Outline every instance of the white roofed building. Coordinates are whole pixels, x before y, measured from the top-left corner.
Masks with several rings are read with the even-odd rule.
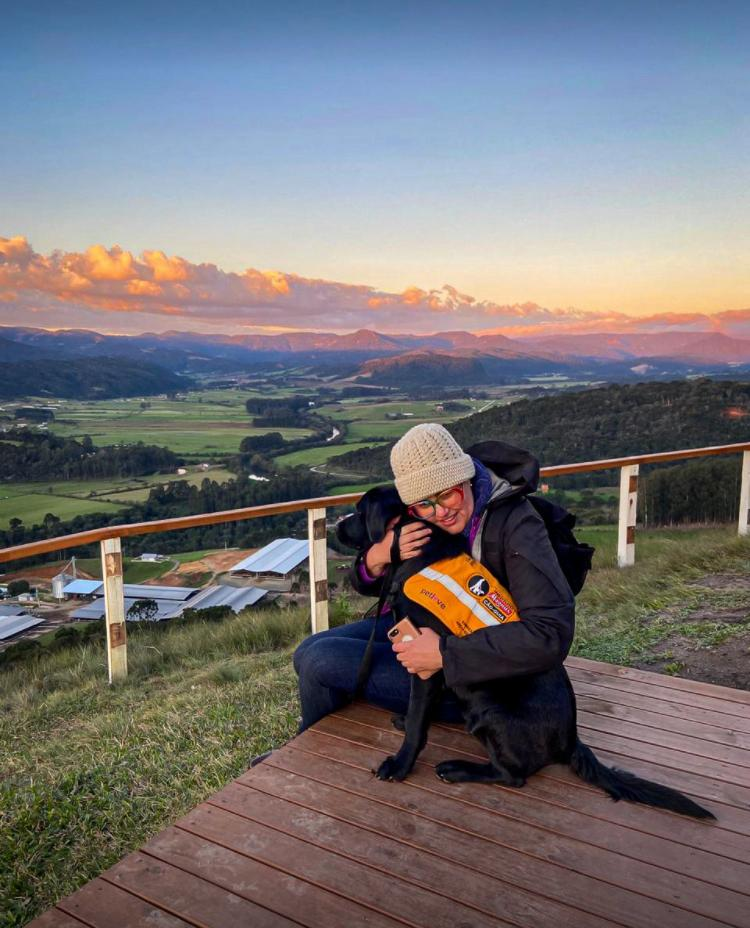
[[[275,540],[233,566],[230,570],[231,578],[251,578],[257,581],[258,585],[274,589],[288,589],[296,572],[309,556],[309,544],[307,539],[280,538]]]

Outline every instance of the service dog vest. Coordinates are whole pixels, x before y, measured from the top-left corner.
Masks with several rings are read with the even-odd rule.
[[[521,620],[509,591],[481,564],[466,554],[460,555],[435,562],[409,577],[403,585],[403,591],[407,598],[429,611],[457,636],[463,637],[476,630]]]

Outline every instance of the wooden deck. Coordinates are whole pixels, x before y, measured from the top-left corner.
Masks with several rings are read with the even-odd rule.
[[[675,928],[750,927],[750,693],[572,658],[567,665],[579,699],[581,737],[606,761],[682,789],[715,812],[718,823],[697,822],[674,814],[612,800],[578,780],[566,767],[548,767],[519,791],[496,786],[444,784],[435,777],[431,767],[450,756],[482,756],[478,743],[455,726],[435,726],[414,775],[403,784],[381,783],[370,774],[373,767],[401,741],[385,712],[359,703],[325,719],[281,749],[34,922],[34,928],[113,928],[206,926],[210,928],[304,926],[311,928],[422,926],[429,928],[478,928],[482,926]]]

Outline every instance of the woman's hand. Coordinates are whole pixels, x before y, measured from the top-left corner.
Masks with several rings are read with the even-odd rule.
[[[399,540],[399,553],[402,560],[406,560],[418,555],[428,540],[431,533],[430,527],[418,522],[413,522],[406,525],[402,528]]]
[[[408,524],[402,528],[399,540],[399,555],[402,561],[419,554],[431,534],[431,528],[421,523],[414,522]],[[373,577],[381,576],[391,560],[391,550],[394,539],[394,531],[391,527],[380,542],[375,543],[367,550],[364,560],[367,571]]]
[[[440,636],[429,628],[422,628],[418,636],[407,642],[400,642],[393,645],[393,649],[399,661],[409,673],[415,673],[422,679],[427,679],[443,667],[443,660],[439,645]]]

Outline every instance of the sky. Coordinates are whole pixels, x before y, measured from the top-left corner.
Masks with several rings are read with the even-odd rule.
[[[0,324],[92,328],[107,332],[318,329],[420,332],[456,329],[527,334],[540,326],[569,330],[689,326],[750,334],[750,5],[737,2],[471,2],[295,2],[102,4],[34,1],[4,8],[0,46]]]

